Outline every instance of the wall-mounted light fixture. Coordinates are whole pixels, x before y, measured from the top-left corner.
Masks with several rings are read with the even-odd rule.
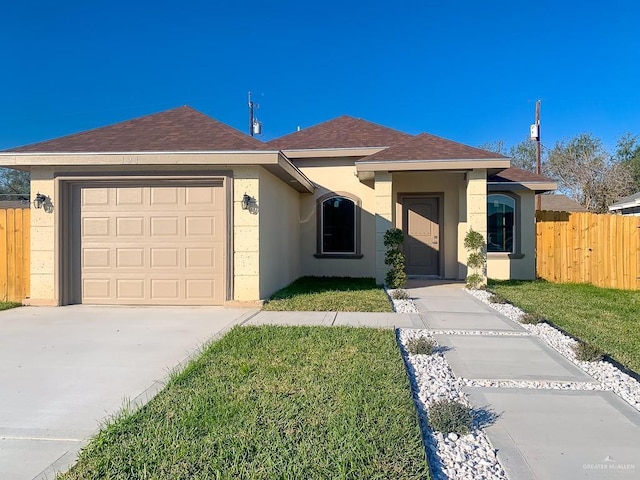
[[[41,209],[48,202],[49,198],[45,195],[38,192],[36,195],[34,202],[34,205],[36,209]]]
[[[245,210],[249,209],[250,206],[253,200],[252,197],[251,197],[245,193],[243,196],[242,201],[242,209]]]

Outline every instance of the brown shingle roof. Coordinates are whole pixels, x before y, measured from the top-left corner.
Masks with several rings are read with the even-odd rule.
[[[587,209],[574,200],[564,195],[556,194],[549,195],[540,195],[541,203],[541,210],[575,212],[586,212]]]
[[[295,132],[273,140],[266,143],[269,147],[281,150],[294,149],[352,148],[365,147],[384,147],[396,144],[412,137],[406,133],[386,127],[364,120],[344,115],[317,125]]]
[[[515,167],[511,167],[487,178],[487,182],[497,182],[502,183],[507,182],[509,183],[514,182],[518,183],[527,182],[554,182],[556,181],[548,177]]]
[[[6,152],[60,153],[99,152],[222,151],[266,150],[265,144],[188,106],[173,109],[127,121],[51,140],[6,150]]]
[[[488,159],[507,158],[502,155],[473,147],[425,133],[423,133],[394,146],[359,160],[369,162],[409,161],[416,160],[428,161],[432,160],[483,159]]]

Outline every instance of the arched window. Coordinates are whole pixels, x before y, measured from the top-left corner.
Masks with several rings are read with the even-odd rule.
[[[502,252],[513,253],[516,242],[515,219],[516,202],[514,198],[503,194],[490,194],[487,198],[487,252]]]
[[[356,230],[356,204],[351,200],[344,197],[337,196],[328,198],[322,202],[322,253],[336,253],[355,254],[355,248],[356,240],[355,236]]]
[[[360,257],[360,236],[359,232],[360,214],[360,200],[356,197],[345,193],[333,192],[318,198],[318,250],[316,256]]]

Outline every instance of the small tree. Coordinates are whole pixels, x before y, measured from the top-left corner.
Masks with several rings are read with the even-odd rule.
[[[470,229],[466,235],[464,241],[464,246],[468,253],[467,262],[467,267],[473,270],[473,273],[469,274],[466,279],[468,288],[477,288],[484,285],[485,281],[484,273],[486,270],[486,244],[484,238],[480,233]]]
[[[385,264],[391,266],[385,277],[386,285],[390,288],[395,289],[403,287],[406,280],[406,275],[404,270],[405,266],[405,257],[401,250],[402,245],[404,241],[404,235],[401,229],[395,228],[391,228],[385,232],[383,239],[384,245],[387,249],[385,256]]]

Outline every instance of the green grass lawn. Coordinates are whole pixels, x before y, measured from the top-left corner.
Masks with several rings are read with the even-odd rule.
[[[428,479],[428,469],[409,383],[393,331],[347,328],[265,326],[261,327],[236,327],[171,380],[167,388],[138,412],[122,416],[105,427],[81,454],[79,462],[62,479],[314,479]]]
[[[0,311],[18,307],[21,306],[21,303],[13,302],[0,301]]]
[[[375,284],[375,280],[371,278],[323,277],[302,277],[286,287],[276,292],[263,307],[264,310],[289,311],[346,311],[369,312],[393,312],[392,307],[383,289]]]
[[[598,347],[608,353],[616,360],[635,371],[640,373],[640,291],[630,291],[601,288],[585,284],[556,284],[543,281],[491,281],[489,285],[490,290],[507,298],[510,302],[528,312],[540,314],[571,334]]]

